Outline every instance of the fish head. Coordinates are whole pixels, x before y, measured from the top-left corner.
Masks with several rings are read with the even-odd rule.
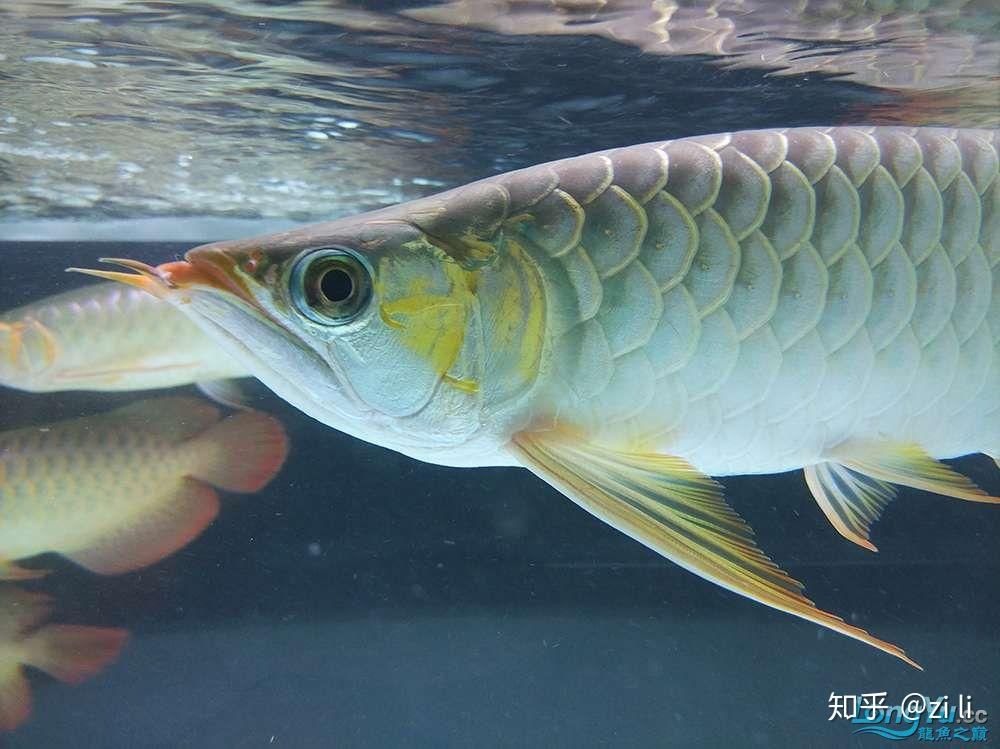
[[[142,287],[172,302],[278,395],[328,425],[361,438],[425,460],[452,465],[484,464],[505,440],[497,413],[505,412],[536,376],[544,303],[529,268],[493,253],[465,254],[450,237],[439,239],[413,220],[377,213],[253,239],[208,244],[187,252],[184,260],[150,268],[127,263],[140,277],[101,273]]]

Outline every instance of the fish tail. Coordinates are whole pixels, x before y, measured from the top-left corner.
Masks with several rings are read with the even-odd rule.
[[[277,474],[285,459],[288,447],[286,434],[283,427],[276,419],[263,413],[248,411],[231,416],[212,426],[195,439],[194,443],[200,457],[199,467],[191,474],[196,478],[223,489],[236,492],[255,492],[262,488]]]
[[[121,629],[65,625],[48,625],[36,631],[20,643],[21,654],[14,658],[5,658],[0,670],[0,733],[13,731],[27,721],[32,711],[32,696],[29,684],[23,672],[22,662],[40,669],[63,682],[75,684],[95,675],[117,658],[128,637],[127,631]]]
[[[68,625],[48,625],[33,633],[25,642],[24,662],[47,673],[58,680],[68,683],[77,684],[95,675],[116,659],[128,638],[128,632],[124,629]]]

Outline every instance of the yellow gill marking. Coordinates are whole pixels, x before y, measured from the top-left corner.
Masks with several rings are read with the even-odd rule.
[[[504,285],[507,289],[498,308],[498,315],[503,324],[498,328],[505,338],[497,343],[510,348],[516,334],[520,333],[520,343],[517,359],[517,371],[524,379],[531,379],[535,376],[542,349],[545,331],[545,299],[541,279],[522,246],[515,240],[510,239],[504,244],[511,261],[504,269],[510,282]],[[522,295],[522,282],[527,286],[527,299]],[[489,346],[495,342],[486,342]]]
[[[430,292],[428,279],[417,277],[410,279],[403,294],[393,299],[383,298],[379,308],[380,317],[390,327],[394,329],[405,346],[428,362],[439,377],[466,392],[478,391],[478,382],[445,376],[455,363],[464,344],[469,304],[472,296],[469,277],[473,272],[463,270],[451,259],[441,259],[441,266],[448,281],[448,289],[443,293]],[[385,291],[384,284],[379,283],[377,288],[381,296]]]
[[[488,347],[503,350],[511,349],[514,344],[521,323],[522,311],[522,289],[518,272],[516,267],[509,263],[505,263],[495,270],[501,274],[501,294],[495,309],[495,323],[493,340],[485,342]]]
[[[459,241],[460,246],[464,248],[467,252],[469,259],[478,262],[486,262],[496,254],[497,249],[493,240],[489,239],[485,239],[478,234],[473,227],[469,227],[463,233]]]
[[[451,385],[461,391],[470,394],[476,394],[479,390],[479,383],[474,380],[458,378],[445,374],[442,379],[445,382]]]
[[[494,318],[491,340],[483,340],[483,346],[494,353],[510,353],[514,358],[516,375],[528,381],[533,380],[537,373],[545,336],[545,299],[541,278],[524,249],[516,241],[508,239],[504,243],[504,255],[499,261],[475,270],[467,270],[451,258],[435,253],[448,288],[443,292],[432,288],[432,280],[418,275],[401,283],[403,290],[394,295],[384,275],[391,272],[388,260],[382,263],[375,284],[380,299],[379,314],[384,323],[397,332],[404,345],[427,361],[444,382],[466,393],[477,393],[480,389],[480,382],[451,372],[458,361],[471,323],[471,311],[482,302],[489,306]],[[486,273],[499,275],[499,298],[483,300],[478,296]]]

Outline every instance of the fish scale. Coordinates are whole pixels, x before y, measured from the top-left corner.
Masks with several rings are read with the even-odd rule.
[[[997,300],[997,139],[992,132],[893,128],[798,128],[649,144],[566,160],[550,171],[560,178],[536,206],[521,206],[506,235],[559,261],[570,283],[538,263],[550,296],[570,296],[562,306],[578,314],[552,342],[559,377],[542,399],[557,401],[561,417],[612,442],[653,434],[649,448],[684,456],[703,471],[716,475],[784,470],[818,461],[823,452],[848,438],[884,436],[921,443],[938,458],[1000,448],[1000,420],[995,406],[983,411],[970,406],[995,390],[1000,373],[996,345],[1000,331],[1000,304]],[[664,435],[660,402],[684,410],[686,417]],[[506,187],[537,178],[530,169],[493,179]],[[741,455],[726,455],[715,444],[751,443]],[[683,315],[692,302],[698,319]],[[766,425],[743,433],[749,423]]]

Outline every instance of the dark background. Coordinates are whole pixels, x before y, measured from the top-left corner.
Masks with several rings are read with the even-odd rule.
[[[193,544],[156,566],[117,578],[97,578],[54,558],[56,573],[39,585],[60,601],[55,621],[127,626],[134,637],[118,662],[93,681],[71,688],[34,673],[35,711],[32,721],[8,739],[10,747],[258,746],[319,747],[879,746],[884,739],[852,736],[849,724],[827,721],[829,693],[966,694],[994,715],[990,730],[1000,730],[998,621],[1000,617],[1000,509],[903,490],[874,530],[877,556],[848,543],[831,528],[809,495],[800,474],[725,479],[728,499],[756,530],[761,547],[798,579],[820,606],[906,648],[926,669],[923,673],[857,642],[735,596],[672,565],[589,516],[525,471],[511,469],[448,469],[420,463],[336,433],[262,392],[256,406],[279,416],[291,434],[292,452],[280,476],[259,495],[226,499],[221,517]],[[444,176],[458,169],[464,179],[595,149],[689,134],[744,128],[844,122],[891,95],[815,76],[772,78],[755,71],[723,72],[696,59],[669,60],[599,39],[505,39],[466,32],[458,37],[464,57],[411,74],[408,84],[458,98],[456,121],[448,124],[463,140],[440,166]],[[62,273],[67,265],[90,265],[102,254],[166,261],[188,246],[40,242],[0,244],[2,305],[6,309],[85,281]],[[74,393],[38,395],[1,391],[0,418],[4,429],[77,416],[122,404],[139,396]],[[957,466],[993,493],[1000,491],[1000,475],[991,460],[974,455]]]

